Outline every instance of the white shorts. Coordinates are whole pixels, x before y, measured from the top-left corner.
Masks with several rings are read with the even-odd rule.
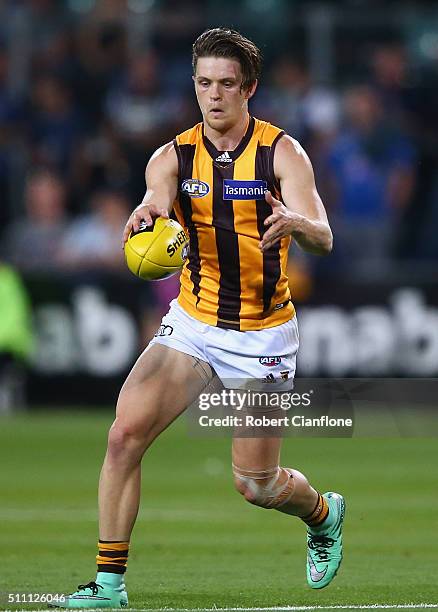
[[[238,331],[220,328],[206,324],[193,318],[180,306],[176,299],[170,303],[170,311],[163,317],[161,325],[150,345],[158,343],[200,359],[209,364],[217,374],[225,388],[236,388],[252,381],[266,384],[269,390],[287,390],[293,387],[299,339],[296,316],[287,322],[278,326],[254,331]],[[243,382],[237,385],[236,380]]]

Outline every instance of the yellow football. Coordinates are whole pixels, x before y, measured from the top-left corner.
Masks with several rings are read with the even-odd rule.
[[[189,242],[185,232],[181,225],[176,220],[159,217],[154,219],[152,225],[148,226],[143,222],[137,232],[132,232],[125,245],[124,249],[127,266],[132,273],[144,280],[161,280],[174,274],[180,270],[188,256]]]

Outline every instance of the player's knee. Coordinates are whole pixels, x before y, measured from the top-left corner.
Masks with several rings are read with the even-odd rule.
[[[245,499],[247,501],[251,503],[254,503],[255,499],[255,495],[254,494],[248,486],[247,483],[243,482],[239,477],[235,476],[234,477],[234,485],[236,489]]]
[[[247,501],[253,504],[267,509],[278,508],[289,501],[293,494],[294,484],[291,473],[283,468],[278,467],[260,471],[254,471],[241,469],[237,466],[233,466],[235,486],[238,492],[242,494]]]
[[[108,436],[107,455],[116,461],[128,460],[134,457],[141,457],[146,448],[147,442],[146,437],[127,424],[116,419],[110,429]]]
[[[243,496],[245,500],[254,505],[267,508],[266,499],[266,487],[271,479],[254,479],[250,477],[234,476],[234,482],[236,490]]]
[[[146,405],[144,396],[140,397],[136,389],[124,385],[119,395],[117,403],[117,417],[111,428],[112,436],[116,448],[122,448],[133,439],[146,439],[153,438],[152,434],[158,425],[157,412],[153,405]]]
[[[129,429],[125,425],[119,424],[116,420],[111,427],[108,434],[108,453],[115,456],[119,456],[123,454],[129,445],[129,441],[131,437],[131,433]]]

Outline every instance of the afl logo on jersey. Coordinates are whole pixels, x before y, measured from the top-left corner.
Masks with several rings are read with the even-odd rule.
[[[206,196],[209,193],[210,189],[209,185],[206,183],[197,179],[187,179],[182,182],[181,191],[186,194],[193,198],[198,198]]]
[[[282,360],[282,358],[278,356],[265,356],[259,358],[259,362],[260,364],[268,367],[272,367],[280,364]]]

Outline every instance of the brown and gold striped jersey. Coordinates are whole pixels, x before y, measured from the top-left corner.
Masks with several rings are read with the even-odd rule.
[[[190,238],[190,253],[181,275],[181,286],[178,302],[190,315],[210,325],[242,331],[262,329],[282,324],[294,315],[286,272],[290,238],[286,237],[262,254],[258,245],[265,228],[264,221],[273,211],[263,197],[267,188],[281,200],[280,188],[273,171],[274,149],[283,131],[266,122],[250,118],[248,129],[236,149],[232,151],[218,151],[204,133],[202,122],[177,136],[174,142],[179,164],[178,195],[173,207],[178,220],[184,226]]]

